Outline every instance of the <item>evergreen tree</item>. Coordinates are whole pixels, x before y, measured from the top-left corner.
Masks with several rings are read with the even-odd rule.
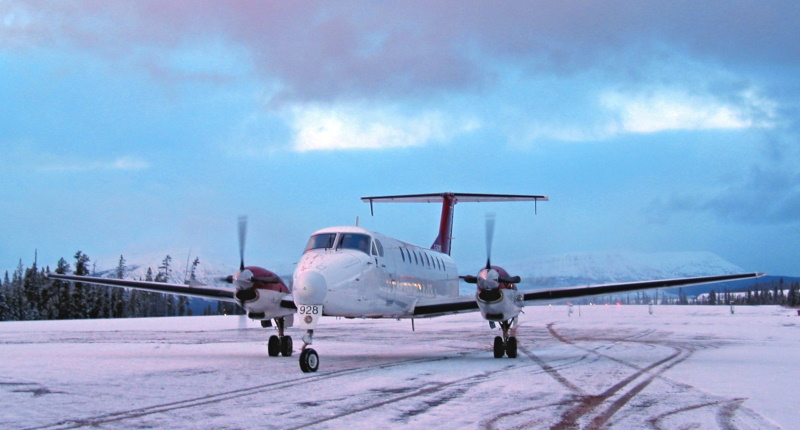
[[[51,284],[54,291],[54,295],[58,298],[53,301],[53,308],[51,311],[57,319],[66,319],[71,317],[71,300],[73,287],[71,283],[59,280],[54,280]],[[57,263],[55,272],[58,274],[67,274],[71,269],[69,264],[62,256]]]
[[[73,284],[72,293],[70,299],[70,311],[69,318],[76,319],[88,318],[91,312],[87,294],[87,287],[81,283],[77,282]],[[74,257],[76,261],[75,266],[74,274],[80,276],[85,276],[89,274],[88,264],[90,260],[88,256],[79,251],[77,251]]]
[[[159,271],[156,277],[155,282],[169,282],[171,275],[171,271],[172,271],[170,267],[172,258],[168,255],[162,260],[162,264],[163,265],[159,266]]]
[[[120,318],[124,317],[125,311],[125,289],[121,288],[114,288],[110,290],[110,318]]]
[[[679,288],[679,293],[678,304],[681,305],[686,305],[688,304],[688,300],[686,294],[684,293],[682,288]]]
[[[10,286],[10,281],[8,271],[6,271],[2,284],[0,284],[0,321],[5,321],[9,319],[9,312],[10,314],[7,292]]]
[[[166,294],[166,316],[175,316],[177,312],[177,308],[175,296],[171,294]]]
[[[798,305],[798,290],[800,286],[797,282],[793,282],[790,286],[789,293],[787,299],[787,305],[793,307]]]
[[[116,273],[115,274],[117,279],[124,279],[127,272],[126,260],[124,259],[123,255],[120,255],[118,265],[116,269]]]
[[[196,274],[197,266],[198,266],[200,262],[199,257],[196,257],[192,264],[191,268],[190,279],[190,284],[192,281],[196,281]]]
[[[708,304],[711,305],[716,305],[717,303],[717,295],[714,289],[711,289],[708,296]]]
[[[192,311],[189,307],[189,301],[188,297],[184,296],[179,296],[178,299],[178,306],[177,304],[178,315],[181,316],[187,315],[187,308],[190,313]]]
[[[20,258],[17,268],[13,273],[7,299],[9,304],[9,308],[10,320],[22,320],[27,306],[23,289],[24,275],[25,269]]]

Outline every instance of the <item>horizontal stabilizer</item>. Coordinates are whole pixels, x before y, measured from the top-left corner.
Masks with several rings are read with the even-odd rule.
[[[384,196],[362,197],[361,200],[365,202],[389,202],[428,203],[441,202],[448,197],[454,197],[457,202],[491,202],[514,201],[549,201],[548,196],[542,195],[517,195],[495,194],[457,193],[432,193],[430,194],[396,195],[392,196]]]

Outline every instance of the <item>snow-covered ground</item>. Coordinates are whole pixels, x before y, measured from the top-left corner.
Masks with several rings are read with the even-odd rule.
[[[776,307],[737,307],[732,315],[728,307],[656,306],[651,316],[647,306],[578,306],[570,317],[566,306],[527,307],[517,334],[521,352],[517,359],[492,359],[491,344],[494,334],[476,313],[417,321],[414,333],[409,320],[322,320],[314,344],[322,359],[319,373],[301,374],[297,361],[301,332],[291,329],[296,349],[293,358],[266,357],[266,338],[273,331],[235,317],[202,317],[0,323],[0,428],[231,428],[556,428],[755,429],[798,428],[800,417],[796,402],[800,395],[800,319],[795,311]]]

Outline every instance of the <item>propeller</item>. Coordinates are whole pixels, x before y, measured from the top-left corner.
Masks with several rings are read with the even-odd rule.
[[[502,276],[491,266],[491,255],[495,224],[495,215],[490,213],[486,217],[485,231],[486,241],[486,248],[487,260],[486,267],[479,272],[477,276],[468,275],[463,277],[465,282],[477,284],[481,289],[490,290],[497,289],[500,283],[520,283],[520,276]]]
[[[495,223],[495,215],[491,213],[486,215],[485,236],[486,234],[486,249],[487,261],[486,270],[491,269],[491,254],[493,239]]]
[[[243,215],[239,217],[238,224],[238,239],[240,259],[240,271],[245,270],[244,257],[245,243],[246,239],[247,221],[247,217]]]
[[[243,215],[239,217],[238,224],[238,240],[240,259],[240,263],[239,274],[252,273],[249,271],[245,272],[244,254],[245,250],[247,227],[247,216]],[[220,280],[232,284],[236,281],[238,281],[272,283],[278,283],[282,281],[276,276],[260,276],[262,277],[253,276],[247,277],[230,275]]]

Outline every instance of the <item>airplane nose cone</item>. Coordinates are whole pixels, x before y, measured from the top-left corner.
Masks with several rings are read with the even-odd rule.
[[[327,291],[327,287],[325,279],[320,273],[313,271],[307,271],[297,275],[294,281],[292,291],[295,303],[302,305],[302,304],[317,305],[322,303],[325,298]]]

